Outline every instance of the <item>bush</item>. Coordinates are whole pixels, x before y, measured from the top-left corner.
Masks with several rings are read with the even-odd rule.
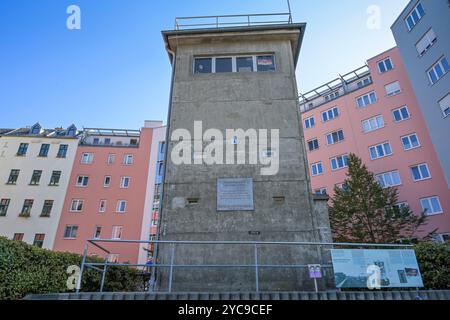
[[[67,281],[70,275],[66,273],[68,267],[72,265],[81,266],[82,256],[76,254],[55,252],[35,247],[22,242],[12,241],[0,236],[0,300],[9,299],[20,299],[29,294],[35,294],[58,293],[70,292],[67,287]],[[115,291],[141,291],[142,279],[139,278],[137,270],[123,267],[109,267],[107,272],[104,290],[112,292]],[[95,270],[85,269],[83,274],[82,291],[89,292],[94,292],[99,290],[101,274]],[[100,259],[87,258],[88,262],[101,262]]]
[[[450,289],[450,245],[431,242],[424,242],[415,246],[415,251],[426,289]]]

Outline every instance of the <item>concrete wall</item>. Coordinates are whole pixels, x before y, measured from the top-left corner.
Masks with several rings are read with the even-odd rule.
[[[404,20],[419,1],[413,0],[406,7],[392,27],[392,31],[400,51],[415,92],[427,126],[436,149],[447,181],[447,185],[450,189],[450,154],[447,141],[450,134],[450,116],[444,117],[438,102],[450,92],[450,79],[449,74],[446,75],[433,85],[431,85],[427,75],[427,70],[439,60],[442,56],[446,56],[450,62],[450,41],[448,41],[450,29],[450,5],[448,0],[420,0],[426,13],[418,24],[409,32]],[[437,36],[437,41],[424,55],[420,57],[415,47],[415,45],[431,27]]]
[[[302,241],[322,241],[315,216],[307,169],[303,137],[298,109],[294,61],[291,43],[287,36],[280,34],[277,40],[243,40],[239,35],[214,41],[208,36],[197,35],[199,42],[193,44],[178,42],[170,132],[182,128],[193,132],[194,121],[203,120],[203,130],[214,128],[221,130],[230,129],[280,129],[280,170],[276,176],[260,176],[261,165],[175,165],[169,156],[176,142],[170,141],[168,151],[169,155],[164,185],[162,240]],[[254,277],[253,269],[209,269],[198,269],[194,272],[185,270],[174,277],[174,290],[254,290]],[[258,53],[275,53],[277,72],[264,73],[192,74],[193,59],[197,55],[257,54]],[[254,263],[254,247],[240,246],[203,245],[195,247],[181,246],[176,249],[176,263],[202,264],[209,263]],[[253,179],[255,211],[217,212],[217,178],[249,177]],[[260,263],[283,264],[322,263],[322,257],[315,248],[287,248],[282,246],[260,248]],[[285,290],[304,288],[311,288],[312,282],[306,277],[306,269],[297,272],[281,269],[260,271],[261,287],[265,290]],[[170,246],[161,246],[160,263],[170,262]],[[162,271],[161,284],[162,291],[167,284],[167,274]],[[272,197],[285,196],[285,203],[277,204]],[[188,205],[186,198],[199,198],[198,204]],[[249,231],[257,231],[257,235],[250,235]],[[320,209],[326,212],[326,206]],[[231,142],[224,140],[224,145]]]
[[[58,224],[63,206],[65,194],[68,186],[71,171],[78,145],[78,139],[36,137],[24,136],[1,136],[0,141],[0,199],[11,199],[6,217],[0,217],[0,235],[12,239],[15,233],[24,233],[23,241],[32,245],[36,234],[45,234],[43,247],[52,250]],[[25,199],[33,199],[34,201],[30,217],[19,217]],[[54,201],[50,217],[40,217],[45,199]],[[20,169],[19,178],[16,185],[5,185],[12,169]],[[34,170],[43,170],[39,186],[29,185]],[[50,179],[53,171],[62,171],[59,186],[49,186]],[[67,158],[56,158],[60,144],[68,144]],[[20,143],[29,143],[27,154],[23,157],[16,156]],[[48,157],[38,157],[39,152],[42,144],[50,144]]]

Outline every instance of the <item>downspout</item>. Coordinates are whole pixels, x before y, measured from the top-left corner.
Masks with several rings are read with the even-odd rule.
[[[168,158],[168,154],[170,138],[170,123],[172,108],[173,99],[172,98],[174,86],[174,82],[176,66],[176,53],[169,48],[169,44],[167,42],[166,49],[172,59],[172,71],[171,80],[169,101],[168,114],[166,126],[165,146],[164,155],[164,167],[162,177],[161,190],[159,211],[158,216],[157,237],[158,242],[161,238],[161,231],[165,229],[162,228],[163,220],[162,212],[164,200],[164,189]],[[153,267],[151,276],[153,288],[149,287],[149,290],[156,291],[156,267]],[[158,251],[159,243],[155,243],[153,256],[154,258],[154,264],[158,265],[158,257],[159,253]]]

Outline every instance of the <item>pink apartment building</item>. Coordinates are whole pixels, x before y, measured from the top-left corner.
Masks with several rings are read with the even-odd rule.
[[[158,157],[154,146],[159,141],[154,141],[155,131],[165,130],[161,122],[150,121],[140,130],[92,129],[84,129],[73,167],[63,209],[56,236],[54,250],[71,252],[82,254],[88,239],[141,240],[149,240],[151,228],[155,185],[155,173]],[[140,244],[99,243],[111,252],[108,256],[109,260],[115,262],[145,263],[148,258],[148,245]],[[106,257],[105,253],[90,245],[88,254]]]
[[[332,197],[334,187],[342,184],[346,178],[347,156],[350,152],[357,154],[374,174],[382,186],[398,186],[400,205],[407,204],[417,215],[425,210],[430,217],[428,225],[423,230],[427,232],[438,229],[437,240],[448,241],[450,234],[450,193],[434,148],[409,79],[397,48],[393,48],[369,60],[366,65],[301,96],[302,117],[313,191],[317,193],[327,193]]]

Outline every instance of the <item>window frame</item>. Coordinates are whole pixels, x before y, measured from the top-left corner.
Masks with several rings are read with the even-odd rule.
[[[116,213],[123,214],[127,212],[126,209],[127,211],[127,202],[129,201],[125,200],[118,200],[116,206]],[[123,203],[125,204],[124,207],[123,212],[121,209],[121,204]]]
[[[322,112],[321,113],[321,119],[322,123],[327,123],[340,117],[341,114],[337,105],[333,107],[328,109]],[[331,112],[332,117],[330,119],[329,114]],[[324,119],[324,115],[326,115],[326,120]],[[336,110],[337,116],[335,113]]]
[[[373,161],[391,156],[394,154],[392,146],[389,141],[387,141],[382,143],[370,146],[368,147],[369,151],[370,159]],[[384,155],[381,156],[380,157],[378,148],[380,145],[383,149]],[[378,156],[375,158],[372,157],[372,154],[371,149],[374,148]],[[391,152],[389,153],[386,152],[386,148],[384,147],[389,144],[389,148]]]
[[[76,181],[75,186],[79,188],[87,188],[89,183],[89,176],[85,175],[78,175],[76,179]],[[80,181],[80,177],[81,179],[81,184]]]
[[[361,121],[362,131],[365,134],[378,130],[383,129],[386,125],[386,123],[382,114],[378,114],[380,115],[374,116],[372,117]],[[371,127],[370,130],[365,130],[364,124],[367,123],[371,126],[371,122],[369,121],[374,120],[375,120],[376,124],[378,125],[378,121],[381,117],[382,124],[383,122],[382,126],[378,126],[378,127],[374,128]]]
[[[429,216],[440,215],[444,213],[444,211],[441,204],[439,196],[429,196],[431,197],[421,198],[420,197],[419,202],[423,211],[426,213],[423,213],[427,216]],[[430,213],[428,213],[424,210],[426,210],[423,205],[423,201],[427,201],[431,208],[433,207],[431,201],[432,199],[436,199],[439,205],[440,209],[440,211],[434,211]]]
[[[318,138],[314,138],[308,141],[307,142],[308,148],[308,152],[312,152],[318,150],[320,147]],[[312,149],[310,148],[311,144],[310,146],[311,142],[313,144],[313,148]],[[316,144],[313,143],[316,142]],[[318,145],[317,146],[317,147],[314,146]]]
[[[401,137],[400,138],[402,145],[404,151],[410,151],[421,147],[421,144],[419,139],[417,133],[412,133]],[[411,146],[411,148],[406,149],[404,144],[403,139],[404,139],[407,138]],[[412,142],[411,139],[412,136],[415,136],[418,143],[418,145],[414,147]]]
[[[41,144],[41,147],[39,152],[38,157],[43,158],[47,158],[50,150],[50,144]]]
[[[378,101],[378,97],[375,90],[373,90],[369,92],[360,96],[356,97],[356,105],[357,109],[360,109],[368,107],[368,106],[376,104]],[[369,102],[367,104],[364,100],[364,99],[366,96]],[[359,104],[360,98],[363,103],[363,105],[360,105],[360,102]],[[373,102],[372,99],[372,93],[373,95],[375,100]]]
[[[322,161],[321,161],[311,164],[311,176],[314,177],[322,175],[324,172],[323,165]],[[313,169],[316,168],[316,170]],[[316,173],[313,172],[316,171]],[[320,167],[320,171],[319,169]]]
[[[63,239],[68,240],[75,240],[77,237],[77,235],[79,227],[78,225],[66,225],[64,230]],[[67,234],[69,235],[68,236],[66,236]],[[68,230],[69,232],[69,234],[68,234]]]
[[[409,166],[411,177],[414,183],[415,182],[419,182],[428,180],[432,179],[432,177],[431,172],[427,163],[420,163],[420,164]],[[428,177],[423,177],[421,167],[425,167],[428,174]],[[420,173],[420,178],[418,179],[415,178],[413,170],[415,168],[417,168],[419,175]]]
[[[0,200],[0,217],[5,217],[7,215],[9,207],[11,203],[11,199],[9,198],[3,198],[1,199]]]
[[[74,213],[82,213],[84,210],[84,199],[72,199],[70,204],[69,211],[69,212]],[[74,207],[74,203],[78,204],[77,205],[75,210],[72,208]],[[81,204],[81,209],[78,209],[80,204]]]
[[[450,72],[450,64],[446,56],[442,55],[430,68],[428,68],[426,72],[431,86],[435,85],[437,83],[443,78]],[[436,69],[437,66],[439,66],[443,72],[444,73],[440,76],[437,74]],[[444,65],[441,61],[445,60],[449,66],[449,69],[445,70]],[[431,70],[436,77],[436,81],[433,81],[433,79],[430,75]]]
[[[429,28],[423,35],[415,45],[416,51],[418,52],[419,56],[419,57],[423,57],[434,45],[437,41],[438,39],[436,34],[433,29],[434,28]],[[422,52],[419,52],[417,47],[424,39],[428,40],[428,44]],[[431,42],[430,39],[428,36],[430,32],[430,31],[434,34],[434,38]]]
[[[392,57],[385,57],[377,62],[377,65],[379,74],[384,74],[390,71],[395,69],[395,67],[392,59],[390,58]],[[391,69],[388,68],[386,64],[386,61],[388,61],[388,59],[391,65]],[[385,69],[385,71],[382,71],[380,67],[380,64],[382,64]]]
[[[411,32],[422,19],[426,14],[425,10],[423,7],[422,3],[419,1],[418,2],[414,7],[408,14],[404,20],[407,28],[408,32]],[[408,20],[410,18],[412,18],[413,26],[410,26]],[[414,18],[414,13],[416,13],[418,17],[418,19],[417,21],[413,21],[417,18]],[[422,9],[423,13],[423,16],[418,9],[419,5]]]
[[[385,189],[393,187],[401,186],[403,183],[401,177],[400,171],[398,170],[393,170],[391,171],[390,171],[382,173],[375,175],[375,177],[381,188]],[[394,182],[394,178],[393,175],[397,173],[399,182],[396,185],[395,183],[391,184],[390,185],[386,183],[386,179],[385,178],[388,174],[392,182]],[[383,180],[383,185],[380,183],[379,178],[382,178]]]
[[[81,158],[81,164],[83,164],[88,165],[93,163],[94,157],[94,153],[90,152],[83,152]],[[85,161],[85,156],[87,156],[87,158]]]
[[[278,70],[275,53],[261,53],[257,54],[251,54],[229,55],[205,56],[194,56],[193,60],[192,69],[192,75],[215,74],[223,74],[246,73],[260,73],[275,72]],[[258,69],[258,58],[263,57],[268,57],[268,56],[272,57],[273,65],[273,70],[262,71]],[[232,67],[230,72],[217,72],[216,65],[217,59],[231,59],[231,65]],[[202,59],[211,59],[211,72],[196,72],[196,61]],[[239,71],[237,66],[237,62],[239,58],[252,58],[252,71]]]
[[[392,110],[392,112],[393,118],[395,123],[398,123],[411,119],[411,114],[407,105],[405,105],[403,106]],[[408,114],[408,118],[404,118],[402,113],[401,110],[405,108]],[[396,111],[398,111],[402,119],[398,120],[396,119],[395,114]]]
[[[344,154],[330,158],[330,166],[332,171],[337,171],[342,170],[346,168],[348,168],[348,162],[349,158],[348,154]],[[339,158],[341,158],[343,166],[340,167],[339,164]],[[333,165],[333,160],[335,160],[337,165],[335,169]],[[345,159],[347,160],[344,160]]]
[[[315,121],[315,117],[313,116],[311,116],[309,117],[304,120],[304,125],[305,129],[309,129],[314,128],[316,124]],[[311,121],[312,119],[312,123],[311,125]],[[308,122],[309,126],[307,124]]]
[[[343,129],[338,129],[338,130],[328,133],[325,135],[327,144],[329,146],[337,144],[342,142],[345,141],[345,137]],[[335,133],[337,137],[337,140],[335,140],[333,136]],[[340,134],[339,136],[340,131],[342,134],[342,139],[340,139]],[[329,137],[331,137],[332,143],[330,143]]]

